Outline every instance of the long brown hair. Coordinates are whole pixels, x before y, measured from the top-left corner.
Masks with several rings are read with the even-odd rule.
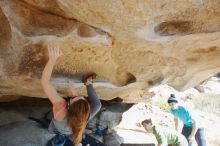
[[[68,113],[68,117],[69,123],[72,129],[73,135],[73,141],[75,145],[76,146],[81,142],[83,133],[85,128],[90,115],[90,106],[87,100],[81,99],[75,102],[70,105],[69,104]]]

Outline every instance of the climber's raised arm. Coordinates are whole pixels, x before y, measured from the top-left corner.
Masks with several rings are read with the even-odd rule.
[[[62,54],[59,48],[59,45],[55,43],[50,43],[48,46],[48,52],[49,58],[48,62],[47,62],[42,74],[41,83],[46,94],[53,105],[53,107],[59,106],[63,106],[61,105],[65,104],[65,100],[59,95],[54,87],[50,81],[50,80],[54,65],[55,65],[56,61],[61,55]]]

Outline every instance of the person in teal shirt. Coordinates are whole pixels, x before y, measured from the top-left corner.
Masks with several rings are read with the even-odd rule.
[[[181,134],[176,131],[169,128],[161,127],[154,124],[153,123],[151,119],[147,119],[141,122],[141,123],[144,128],[145,128],[146,132],[151,133],[153,133],[157,140],[158,144],[158,146],[165,146],[169,145],[174,146],[188,146],[188,143],[185,137]]]
[[[198,121],[197,123],[195,117],[193,117],[189,110],[182,106],[178,104],[178,101],[174,94],[171,94],[169,98],[168,99],[168,103],[171,108],[170,112],[171,112],[172,116],[173,114],[174,116],[175,129],[178,131],[179,122],[178,118],[179,119],[183,122],[184,125],[182,129],[182,134],[185,136],[189,143],[189,146],[191,146],[194,140],[194,136],[196,141],[198,145],[199,146],[206,146],[206,141],[204,132],[204,128],[202,127],[198,127]]]

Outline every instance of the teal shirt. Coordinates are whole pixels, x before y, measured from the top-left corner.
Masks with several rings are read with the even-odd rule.
[[[182,106],[179,106],[178,109],[171,109],[171,114],[172,114],[177,117],[183,122],[185,126],[190,127],[192,127],[193,126],[192,117],[188,110]]]

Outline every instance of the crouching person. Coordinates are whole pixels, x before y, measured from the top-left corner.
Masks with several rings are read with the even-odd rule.
[[[151,133],[153,133],[156,138],[157,142],[158,142],[158,146],[165,146],[169,145],[174,146],[188,146],[188,143],[185,137],[181,134],[174,130],[167,128],[163,128],[154,124],[153,123],[151,119],[147,119],[141,122],[141,123],[144,128],[145,128],[146,132]]]

